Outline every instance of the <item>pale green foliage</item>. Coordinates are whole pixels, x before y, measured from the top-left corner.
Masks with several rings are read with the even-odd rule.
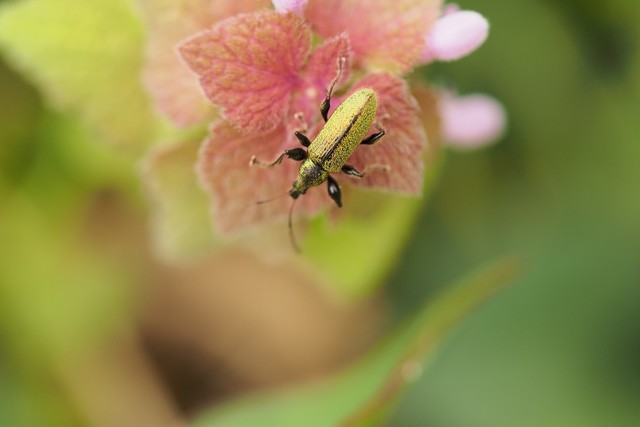
[[[155,148],[146,158],[143,164],[143,172],[153,203],[152,211],[153,225],[153,238],[160,254],[169,259],[184,259],[202,254],[212,247],[215,239],[209,209],[209,201],[197,181],[197,177],[193,170],[199,147],[199,138],[179,143]]]
[[[0,10],[0,45],[14,65],[24,71],[26,75],[36,83],[52,103],[77,113],[107,141],[136,148],[143,146],[149,141],[152,135],[154,115],[146,94],[143,90],[139,75],[143,54],[143,35],[142,28],[129,0],[28,0],[9,4]]]

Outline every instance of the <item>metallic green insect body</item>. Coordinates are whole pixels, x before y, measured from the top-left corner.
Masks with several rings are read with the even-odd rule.
[[[290,193],[296,199],[300,194],[304,194],[310,187],[320,185],[329,177],[329,173],[336,173],[340,172],[350,157],[364,138],[374,122],[377,108],[377,97],[373,89],[361,89],[353,94],[342,103],[331,116],[308,148],[307,157],[301,165],[298,178],[295,182]]]
[[[256,160],[254,155],[249,164],[267,167],[273,167],[281,163],[285,156],[297,161],[302,161],[298,176],[288,194],[295,200],[313,186],[317,186],[327,181],[329,195],[340,208],[342,206],[341,191],[337,181],[329,174],[342,172],[355,177],[363,178],[365,174],[348,165],[347,161],[359,145],[371,145],[377,142],[386,132],[377,126],[378,132],[365,138],[374,122],[378,106],[377,96],[374,90],[368,88],[360,89],[347,98],[328,119],[332,93],[335,85],[340,79],[345,59],[341,58],[339,62],[338,73],[327,91],[327,95],[320,108],[321,114],[325,122],[324,126],[312,142],[302,132],[296,131],[295,135],[301,144],[309,149],[297,148],[286,150],[273,163],[266,163]],[[291,231],[291,213],[293,208],[292,204],[289,216],[289,226]],[[292,235],[292,240],[296,246]]]

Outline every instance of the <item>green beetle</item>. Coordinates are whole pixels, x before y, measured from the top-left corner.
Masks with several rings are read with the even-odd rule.
[[[250,165],[257,165],[265,167],[273,167],[281,163],[285,157],[298,161],[302,161],[297,178],[288,194],[295,200],[313,186],[317,186],[327,181],[329,195],[339,207],[342,207],[342,197],[339,183],[329,174],[343,172],[349,175],[363,178],[365,173],[359,171],[346,163],[359,145],[372,145],[385,135],[385,131],[378,127],[378,132],[365,138],[375,120],[378,104],[377,96],[374,90],[369,88],[360,89],[351,95],[328,117],[331,99],[335,85],[340,79],[345,60],[341,58],[338,62],[338,72],[331,84],[319,110],[326,124],[312,141],[300,131],[296,131],[295,135],[304,148],[297,148],[286,150],[273,163],[264,163],[258,160],[253,156],[250,161]],[[289,226],[291,230],[291,214],[293,207],[293,203],[289,215]],[[295,246],[295,241],[292,237]]]

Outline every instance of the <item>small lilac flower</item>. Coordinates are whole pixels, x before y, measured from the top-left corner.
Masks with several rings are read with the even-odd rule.
[[[489,27],[488,21],[484,17],[478,13],[473,11],[447,11],[445,15],[439,19],[435,24],[427,33],[425,37],[425,45],[421,57],[422,63],[427,63],[435,60],[446,61],[451,61],[459,59],[470,54],[483,44],[488,35]]]
[[[454,3],[448,3],[448,4],[444,6],[442,14],[442,16],[446,16],[452,14],[461,10],[460,6]]]
[[[308,1],[309,0],[272,0],[275,10],[280,13],[285,13],[290,12],[294,13],[299,16],[302,17],[304,13],[304,9]]]
[[[506,113],[504,108],[498,101],[491,97],[483,94],[474,94],[458,97],[446,92],[439,99],[439,111],[441,119],[441,131],[443,140],[450,146],[465,149],[472,149],[479,148],[497,140],[504,132],[506,125]]]

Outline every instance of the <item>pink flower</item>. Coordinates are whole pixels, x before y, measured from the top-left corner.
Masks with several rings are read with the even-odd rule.
[[[470,54],[483,44],[488,36],[489,25],[486,19],[478,13],[473,11],[459,11],[455,6],[448,9],[445,13],[425,35],[425,45],[421,56],[421,60],[424,64],[435,60],[446,61],[451,61],[459,59]]]
[[[142,3],[149,27],[148,59],[145,74],[146,82],[160,110],[179,125],[211,122],[210,135],[202,145],[197,168],[201,182],[211,196],[214,217],[220,231],[230,232],[285,217],[291,202],[286,196],[267,204],[256,205],[257,201],[288,193],[301,165],[289,158],[273,169],[250,167],[249,160],[254,156],[265,162],[273,161],[286,150],[301,147],[293,131],[303,130],[312,141],[324,124],[319,109],[329,86],[338,73],[338,62],[344,61],[342,76],[337,83],[330,113],[349,95],[362,88],[373,88],[378,98],[377,123],[387,132],[378,144],[358,147],[347,163],[357,169],[371,171],[362,179],[340,174],[336,179],[341,183],[412,195],[420,195],[424,168],[425,133],[422,121],[424,117],[402,76],[421,62],[426,32],[430,34],[428,46],[442,58],[452,55],[436,51],[439,46],[458,53],[469,51],[469,38],[466,33],[453,31],[445,19],[469,15],[465,12],[454,11],[439,20],[442,5],[440,0],[287,0],[221,0],[214,2],[203,0],[138,0]],[[325,188],[313,188],[298,202],[297,213],[313,214],[333,205]]]
[[[272,0],[275,10],[280,13],[292,12],[301,17],[303,16],[305,7],[309,0]]]
[[[441,130],[444,141],[452,147],[464,149],[472,149],[479,148],[497,140],[504,132],[506,125],[506,113],[504,107],[494,98],[481,94],[475,94],[458,97],[446,92],[441,97],[439,103],[439,109],[441,120]]]
[[[179,125],[186,125],[198,123],[213,115],[214,108],[202,93],[197,83],[197,79],[185,64],[179,60],[175,47],[180,41],[198,31],[203,30],[222,20],[240,13],[253,11],[270,5],[268,0],[213,1],[209,0],[137,0],[141,8],[148,30],[146,55],[147,59],[143,74],[145,84],[154,101],[156,106],[161,113]]]
[[[312,139],[323,124],[319,110],[327,89],[336,75],[340,58],[345,58],[344,72],[338,88],[348,80],[352,53],[348,36],[341,34],[330,37],[310,52],[312,28],[296,15],[271,12],[258,12],[232,17],[189,39],[181,45],[180,51],[187,64],[199,75],[202,88],[212,102],[218,105],[225,120],[213,124],[210,138],[203,145],[198,169],[202,182],[212,195],[215,218],[221,231],[232,231],[285,215],[291,202],[285,198],[263,205],[255,205],[256,201],[287,192],[298,173],[299,164],[289,159],[274,169],[249,167],[249,159],[253,156],[265,161],[275,160],[284,150],[301,147],[293,132],[302,125],[294,116],[301,112],[308,126],[308,136]],[[363,180],[342,175],[338,180],[363,186],[416,195],[420,193],[424,165],[422,155],[426,140],[418,114],[418,108],[404,81],[388,73],[370,73],[350,87],[344,96],[332,99],[332,108],[338,106],[344,98],[358,89],[372,87],[378,95],[378,118],[388,115],[390,119],[384,123],[386,134],[380,144],[359,147],[348,163],[362,171],[371,166],[387,165],[391,171],[370,172]],[[301,200],[300,212],[314,213],[332,203],[324,188],[310,190]]]

